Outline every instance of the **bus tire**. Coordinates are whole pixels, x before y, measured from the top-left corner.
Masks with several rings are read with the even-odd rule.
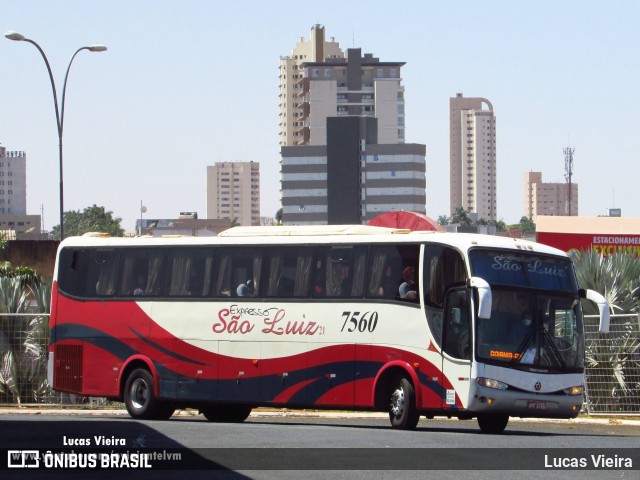
[[[240,423],[248,418],[252,410],[252,406],[242,405],[212,405],[200,408],[200,412],[204,415],[207,420],[211,422],[224,423]]]
[[[154,382],[153,377],[147,369],[139,368],[132,371],[129,375],[125,384],[124,393],[124,402],[127,410],[130,416],[135,419],[156,419],[161,418],[168,419],[174,411],[171,407],[158,401],[154,393]]]
[[[397,376],[392,385],[389,401],[389,417],[392,427],[396,429],[410,430],[415,429],[419,420],[420,416],[416,406],[415,390],[413,384],[405,375],[402,374]]]
[[[505,429],[507,425],[509,420],[509,416],[505,414],[491,414],[485,413],[478,415],[477,420],[480,428],[483,433],[492,434],[498,434],[502,433]]]
[[[175,411],[175,407],[170,403],[166,402],[162,402],[156,401],[156,405],[151,419],[160,420],[167,420],[172,417]]]

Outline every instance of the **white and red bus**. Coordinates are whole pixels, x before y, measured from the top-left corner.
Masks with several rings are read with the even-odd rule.
[[[608,304],[598,293],[579,290],[571,261],[564,252],[540,244],[485,235],[420,232],[365,226],[300,227],[237,227],[210,238],[105,238],[90,236],[67,238],[60,245],[56,263],[50,324],[49,381],[57,391],[122,400],[133,419],[167,419],[178,408],[198,408],[210,421],[239,422],[247,418],[253,408],[262,406],[300,408],[387,411],[393,428],[414,429],[420,416],[476,417],[482,432],[502,433],[510,417],[572,418],[578,416],[583,400],[584,339],[581,300],[588,297],[600,304],[602,331],[608,326]]]

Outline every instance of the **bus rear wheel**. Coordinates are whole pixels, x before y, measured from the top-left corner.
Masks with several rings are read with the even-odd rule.
[[[488,414],[479,414],[477,418],[478,423],[480,428],[483,433],[494,434],[498,434],[502,433],[508,424],[509,416],[505,414]]]
[[[163,402],[158,400],[154,394],[155,389],[153,377],[147,369],[139,368],[132,371],[125,384],[124,393],[124,402],[130,416],[135,419],[152,419],[165,420],[169,418],[173,415],[175,408],[169,403]]]
[[[402,375],[397,376],[392,385],[391,393],[389,401],[389,417],[392,427],[398,429],[410,430],[415,428],[419,420],[419,413],[416,407],[415,394],[414,386],[406,376]]]
[[[212,405],[200,408],[200,412],[204,415],[207,420],[211,422],[224,423],[240,423],[248,418],[252,410],[252,406],[242,405]]]

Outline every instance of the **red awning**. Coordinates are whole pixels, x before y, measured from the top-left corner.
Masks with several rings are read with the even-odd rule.
[[[398,228],[409,229],[413,231],[444,231],[443,227],[435,221],[426,215],[415,212],[407,211],[392,211],[377,216],[367,223],[368,225]]]

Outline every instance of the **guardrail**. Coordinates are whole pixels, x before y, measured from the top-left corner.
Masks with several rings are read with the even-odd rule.
[[[585,316],[585,378],[586,392],[583,410],[592,415],[640,415],[640,314],[631,315],[612,315],[609,333],[601,335],[598,331],[598,316]]]

